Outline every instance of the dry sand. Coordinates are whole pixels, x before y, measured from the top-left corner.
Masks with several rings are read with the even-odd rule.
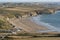
[[[48,28],[43,26],[44,25],[39,25],[30,20],[31,19],[25,18],[20,19],[14,18],[12,19],[10,19],[9,22],[14,25],[15,25],[16,28],[18,28],[22,29],[27,32],[32,33],[42,33],[37,31],[39,31],[50,30]],[[50,31],[50,33],[51,33],[51,32]]]

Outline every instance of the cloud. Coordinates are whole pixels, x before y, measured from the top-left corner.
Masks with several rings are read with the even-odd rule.
[[[60,0],[0,0],[0,2],[60,2]]]

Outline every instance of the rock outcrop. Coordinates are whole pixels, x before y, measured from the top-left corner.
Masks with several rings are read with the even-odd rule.
[[[25,14],[21,16],[23,17],[27,17],[39,15],[44,14],[50,14],[54,13],[54,10],[50,9],[45,9],[43,10],[35,10],[30,12],[26,12],[22,13]]]

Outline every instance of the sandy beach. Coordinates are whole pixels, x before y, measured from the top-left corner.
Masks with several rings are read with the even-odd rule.
[[[31,33],[39,33],[43,32],[43,33],[47,31],[48,30],[49,32],[47,33],[52,32],[54,31],[50,31],[50,29],[47,29],[49,28],[42,26],[44,25],[39,25],[32,21],[28,18],[16,19],[18,18],[12,18],[14,19],[10,19],[9,22],[15,26],[17,28],[23,29],[25,31]],[[56,32],[55,31],[55,33],[56,33]]]
[[[48,28],[41,26],[40,26],[36,24],[28,19],[11,19],[13,20],[9,20],[9,22],[16,26],[18,28],[20,28],[28,32],[37,32],[39,30],[46,30]]]

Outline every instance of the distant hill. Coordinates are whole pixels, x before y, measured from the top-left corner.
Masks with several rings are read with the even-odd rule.
[[[18,3],[12,3],[14,2],[10,3],[12,2],[9,2],[5,3],[0,3],[0,6],[35,6],[33,5],[38,6],[46,6],[44,7],[48,6],[46,7],[51,6],[55,7],[56,5],[56,7],[60,6],[60,2],[26,2],[22,3],[24,2]]]

